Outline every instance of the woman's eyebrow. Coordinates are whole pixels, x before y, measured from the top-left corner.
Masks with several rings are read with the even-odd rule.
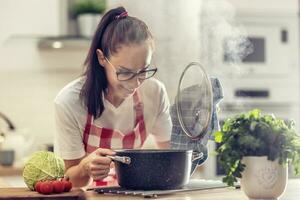
[[[117,66],[121,69],[127,71],[132,71],[132,70],[123,66]]]
[[[130,69],[123,66],[117,66],[120,68],[124,70],[132,72],[133,70]],[[147,64],[146,66],[139,70],[140,71],[144,70],[150,67],[150,64]]]

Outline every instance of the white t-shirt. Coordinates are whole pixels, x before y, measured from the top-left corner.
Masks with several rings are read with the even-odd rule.
[[[87,108],[80,99],[80,92],[84,82],[84,78],[78,78],[67,85],[61,90],[54,100],[55,108],[56,131],[54,139],[54,149],[55,153],[64,159],[68,160],[82,158],[85,154],[83,139],[83,134],[87,118]],[[147,135],[152,134],[155,140],[161,142],[170,140],[172,125],[169,109],[170,103],[164,86],[161,82],[154,78],[150,78],[142,83],[138,90],[144,106],[144,117]],[[125,99],[119,107],[115,107],[103,97],[105,109],[100,118],[94,119],[94,124],[101,127],[118,130],[125,134],[133,130],[135,121],[135,113],[133,107],[133,95]]]

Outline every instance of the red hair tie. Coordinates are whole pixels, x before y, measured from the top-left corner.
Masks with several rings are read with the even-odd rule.
[[[115,17],[115,19],[119,19],[124,18],[128,16],[128,12],[126,11],[123,12]]]

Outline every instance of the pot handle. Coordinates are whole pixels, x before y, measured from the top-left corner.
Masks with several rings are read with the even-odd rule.
[[[106,157],[108,157],[114,161],[120,162],[126,164],[130,164],[131,162],[131,158],[130,157],[122,156],[112,156],[106,155]]]
[[[204,157],[204,156],[203,152],[193,152],[192,155],[192,161],[194,161],[198,159],[203,159]]]

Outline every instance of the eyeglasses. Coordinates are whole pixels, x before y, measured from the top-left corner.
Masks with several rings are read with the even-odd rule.
[[[151,69],[142,69],[136,72],[128,71],[116,72],[117,78],[120,81],[127,81],[133,79],[135,77],[136,77],[140,80],[143,80],[148,79],[154,76],[157,71],[157,68],[155,68],[147,67]],[[117,68],[112,65],[108,59],[106,59],[110,65],[111,65],[115,68]]]

